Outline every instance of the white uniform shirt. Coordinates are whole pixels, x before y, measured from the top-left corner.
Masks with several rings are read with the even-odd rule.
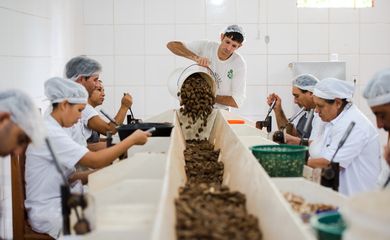
[[[223,61],[219,59],[218,54],[218,50],[219,44],[215,42],[205,41],[194,41],[186,44],[187,48],[198,55],[202,57],[207,57],[211,62],[209,67],[216,74],[217,95],[226,96],[232,96],[239,108],[243,103],[246,97],[246,77],[247,71],[245,62],[241,55],[236,52],[233,53],[228,59]],[[215,104],[215,108],[228,109],[230,107],[223,105],[219,104]]]
[[[320,132],[323,127],[325,124],[326,123],[322,121],[318,114],[319,113],[314,113],[313,119],[312,122],[312,129],[309,140],[313,140],[319,138],[321,133]]]
[[[92,135],[92,131],[88,126],[88,122],[92,117],[97,116],[99,115],[97,111],[91,105],[87,104],[86,104],[85,108],[82,112],[82,114],[80,120],[70,128],[65,128],[66,132],[72,137],[72,139],[78,143],[83,146],[87,146],[87,139]]]
[[[37,147],[30,144],[26,151],[25,179],[26,183],[26,195],[25,206],[27,210],[30,224],[35,231],[47,233],[56,238],[62,228],[61,199],[60,187],[63,183],[63,180],[56,168],[51,155],[46,145]],[[88,151],[88,149],[80,145],[70,138],[70,137],[53,117],[50,115],[45,118],[45,124],[47,128],[47,132],[53,149],[64,172],[67,178],[75,171],[75,165]]]
[[[334,154],[340,141],[349,125],[353,121],[357,122],[355,126],[342,148],[338,152],[334,159],[335,162],[339,162],[340,167],[344,168],[340,171],[340,180],[339,191],[344,194],[349,196],[361,192],[372,190],[377,187],[377,182],[380,171],[380,147],[378,134],[375,128],[372,124],[360,111],[355,105],[349,106],[347,105],[343,111],[339,116],[324,125],[319,131],[319,138],[315,139],[310,145],[310,157],[315,158],[322,157],[330,161]]]

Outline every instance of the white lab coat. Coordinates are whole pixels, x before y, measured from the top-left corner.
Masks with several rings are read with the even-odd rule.
[[[319,138],[320,134],[321,134],[321,130],[324,126],[326,123],[322,121],[318,114],[319,113],[314,113],[312,124],[312,129],[309,140],[313,140]]]
[[[25,180],[26,182],[26,195],[25,206],[27,210],[30,224],[35,231],[40,232],[47,233],[53,237],[57,238],[62,228],[61,199],[60,187],[63,183],[63,180],[56,168],[51,155],[46,145],[37,147],[30,144],[26,152]],[[75,171],[75,165],[88,151],[88,149],[80,145],[73,140],[71,138],[51,115],[47,115],[44,122],[47,128],[48,137],[64,173],[67,178]]]
[[[91,105],[87,104],[85,108],[82,112],[80,120],[70,128],[65,128],[65,130],[72,138],[72,139],[78,143],[83,146],[87,146],[87,139],[92,135],[92,131],[88,126],[88,122],[92,117],[97,116],[99,115],[97,111]]]
[[[318,138],[313,140],[309,149],[311,158],[324,158],[330,161],[334,154],[340,141],[349,125],[353,120],[357,123],[342,148],[338,152],[334,159],[335,162],[339,162],[340,167],[344,168],[340,171],[340,180],[339,191],[346,195],[353,195],[357,193],[371,190],[377,188],[378,184],[377,180],[380,173],[380,147],[378,134],[375,128],[372,124],[356,106],[348,104],[345,108],[336,118],[326,124],[318,130]]]

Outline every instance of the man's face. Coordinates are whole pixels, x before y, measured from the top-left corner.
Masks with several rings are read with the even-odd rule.
[[[229,58],[233,53],[236,50],[240,47],[241,47],[241,44],[236,41],[235,41],[228,37],[223,34],[221,34],[221,43],[218,49],[218,55],[221,60],[225,60]]]
[[[301,107],[305,107],[306,110],[309,110],[314,107],[313,104],[314,106],[313,100],[312,93],[308,91],[304,93],[299,88],[295,87],[293,87],[292,90],[292,94],[294,97],[294,103],[298,105],[301,109]]]
[[[82,77],[80,82],[86,89],[89,95],[90,96],[95,89],[96,87],[100,85],[99,79],[99,75],[97,74],[87,77]]]
[[[104,89],[102,85],[100,85],[95,89],[89,99],[92,104],[90,105],[97,106],[102,105],[105,96]]]
[[[18,154],[22,152],[27,146],[31,141],[30,139],[18,125],[11,121],[12,120],[8,117],[4,117],[4,114],[3,117],[0,117],[0,156],[4,157],[12,153]]]
[[[372,112],[374,113],[376,117],[377,127],[379,128],[383,128],[385,131],[390,132],[390,103],[388,103],[386,104],[380,105],[372,107],[371,108]]]

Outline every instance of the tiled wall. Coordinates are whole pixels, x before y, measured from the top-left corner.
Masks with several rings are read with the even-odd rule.
[[[133,111],[136,117],[149,117],[170,108],[178,108],[178,102],[168,93],[167,81],[171,80],[170,74],[177,68],[190,65],[191,61],[175,56],[167,50],[166,43],[171,40],[190,41],[200,39],[219,40],[219,33],[229,24],[236,23],[242,25],[246,32],[246,41],[239,51],[246,60],[248,68],[247,91],[247,100],[237,112],[253,120],[263,119],[269,107],[264,102],[268,94],[275,92],[283,97],[283,105],[287,116],[292,115],[296,108],[293,103],[290,83],[293,76],[288,64],[297,61],[328,61],[331,54],[337,53],[340,61],[346,61],[347,81],[358,80],[354,101],[367,116],[374,122],[374,117],[361,95],[362,89],[376,71],[390,66],[390,0],[376,0],[374,8],[360,9],[297,9],[295,0],[114,0],[84,0],[83,12],[85,32],[85,53],[103,62],[103,79],[106,87],[107,97],[103,107],[112,114],[117,110],[123,92],[130,92],[134,98]],[[382,144],[387,141],[387,135],[380,130]],[[264,40],[269,36],[269,44]]]
[[[276,92],[283,96],[283,102],[287,115],[292,114],[293,110],[290,81],[292,76],[288,64],[297,61],[328,61],[330,53],[338,53],[340,60],[347,62],[347,80],[357,79],[358,92],[355,96],[355,101],[368,116],[373,119],[365,101],[361,99],[360,91],[375,71],[390,66],[390,0],[377,0],[375,9],[297,9],[294,0],[85,0],[0,0],[0,89],[15,87],[25,90],[38,100],[43,99],[43,83],[49,76],[62,75],[63,66],[69,57],[79,54],[87,54],[101,62],[104,68],[102,77],[106,87],[107,96],[103,108],[112,115],[118,107],[123,92],[130,92],[134,98],[133,113],[139,118],[155,115],[169,108],[177,107],[177,101],[168,93],[167,84],[170,75],[175,68],[190,65],[190,61],[174,56],[164,47],[169,40],[178,40],[189,41],[199,39],[218,40],[220,31],[228,24],[236,23],[244,26],[248,38],[240,50],[248,64],[247,100],[239,112],[245,116],[254,119],[263,118],[266,112],[265,97],[272,92]],[[9,238],[4,232],[4,220],[2,216],[0,223],[0,237]],[[7,181],[1,181],[2,189],[6,189],[8,185]],[[264,39],[267,35],[270,40],[267,45]],[[3,168],[1,180],[6,175]]]
[[[0,90],[11,88],[16,88],[21,89],[30,94],[34,99],[39,107],[44,107],[47,103],[41,101],[43,98],[43,83],[48,77],[56,75],[62,75],[64,63],[69,57],[81,52],[82,46],[76,41],[83,35],[82,20],[76,16],[82,16],[82,3],[77,0],[0,0]],[[11,187],[9,159],[0,159],[0,239],[12,239],[12,212]]]
[[[43,92],[43,80],[49,76],[50,68],[50,8],[48,4],[48,0],[38,0],[34,1],[22,0],[5,0],[0,2],[0,34],[1,38],[0,43],[0,89],[13,88],[18,88],[24,90],[34,96],[40,96]],[[11,186],[10,175],[9,158],[4,159],[0,159],[2,167],[0,174],[1,188],[1,195],[0,206],[1,210],[0,227],[0,238],[7,239],[12,239],[12,233]]]
[[[104,106],[111,114],[118,107],[122,91],[129,91],[134,97],[133,111],[138,117],[154,115],[166,109],[177,106],[177,102],[169,94],[166,86],[170,73],[177,67],[188,66],[191,62],[175,56],[168,51],[165,46],[168,41],[176,39],[186,41],[201,39],[218,40],[220,31],[228,24],[237,23],[243,26],[247,33],[247,40],[240,50],[248,64],[248,80],[247,100],[239,112],[253,119],[257,119],[264,116],[268,107],[264,103],[268,93],[275,91],[282,95],[287,114],[291,114],[293,110],[290,82],[292,74],[287,64],[297,61],[328,61],[330,53],[338,53],[340,60],[347,62],[347,81],[356,78],[359,91],[375,71],[390,65],[390,1],[380,0],[376,1],[376,7],[372,9],[297,9],[294,0],[165,0],[84,0],[85,53],[102,61],[104,69],[103,75],[108,95]],[[368,108],[357,93],[356,102],[369,114]],[[270,42],[266,45],[264,38],[269,35]]]

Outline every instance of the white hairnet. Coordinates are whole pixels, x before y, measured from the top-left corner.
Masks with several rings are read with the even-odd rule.
[[[300,89],[305,90],[312,92],[313,92],[314,88],[314,87],[319,81],[316,77],[310,74],[302,74],[298,76],[293,80],[293,86],[294,86]]]
[[[364,98],[366,98],[369,106],[375,106],[390,103],[390,67],[389,69],[385,69],[380,71],[375,74],[373,78],[369,81],[363,93]]]
[[[239,33],[245,38],[245,35],[243,30],[242,27],[241,27],[237,25],[231,25],[229,26],[225,29],[223,33],[225,34],[228,33],[232,32]]]
[[[28,95],[23,92],[19,90],[8,90],[4,91],[0,91],[0,112],[8,112],[11,116],[11,120],[21,128],[27,135],[35,145],[42,144],[45,134],[43,123],[41,115],[38,110],[33,101]],[[2,138],[7,137],[5,136],[1,136]]]
[[[333,100],[337,98],[351,100],[354,92],[354,88],[353,84],[348,82],[344,80],[340,80],[335,78],[326,78],[322,80],[314,87],[314,92],[312,93],[316,96],[324,99]]]
[[[65,70],[65,77],[74,81],[78,79],[79,77],[84,76],[88,77],[94,75],[96,75],[100,73],[102,69],[101,65],[96,60],[89,58],[85,56],[78,56],[69,60],[66,65]]]
[[[44,84],[44,88],[45,94],[51,103],[58,103],[62,102],[66,100],[70,103],[75,104],[87,104],[88,94],[84,86],[75,82],[57,77],[55,77],[47,80]]]

